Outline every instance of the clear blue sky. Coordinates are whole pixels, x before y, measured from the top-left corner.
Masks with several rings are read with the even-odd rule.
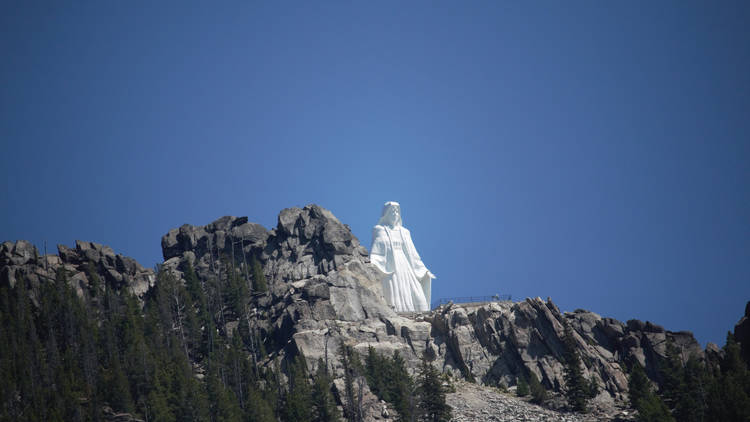
[[[750,7],[748,1],[398,2],[129,2],[115,1],[73,2],[5,1],[0,4],[0,239],[71,244],[77,239],[98,241],[149,266],[161,259],[160,236],[183,223],[204,225],[223,215],[245,216],[271,229],[281,208],[316,203],[333,211],[369,249],[372,229],[386,200],[400,201],[404,220],[427,266],[438,276],[433,285],[434,298],[509,292],[515,298],[550,296],[563,310],[586,309],[624,321],[631,318],[654,321],[671,330],[692,330],[700,341],[722,343],[750,299]]]

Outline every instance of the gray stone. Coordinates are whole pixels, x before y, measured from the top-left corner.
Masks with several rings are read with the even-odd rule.
[[[29,242],[25,240],[18,240],[13,244],[11,252],[8,257],[11,264],[14,265],[23,265],[30,262],[35,260],[39,255],[37,250],[35,246]]]

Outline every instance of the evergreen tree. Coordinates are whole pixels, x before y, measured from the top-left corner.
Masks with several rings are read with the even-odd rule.
[[[414,382],[408,373],[405,361],[396,349],[388,362],[385,373],[388,381],[387,396],[398,414],[400,421],[411,421],[416,409],[416,403],[414,399]]]
[[[563,361],[564,365],[565,395],[569,406],[575,411],[586,412],[586,403],[589,393],[589,387],[583,375],[581,368],[581,361],[576,349],[576,343],[570,325],[564,320],[564,335],[563,339],[564,351]]]
[[[240,318],[245,316],[245,307],[249,300],[249,290],[246,281],[242,278],[242,274],[233,265],[226,261],[225,266],[225,272],[227,275],[227,285],[225,290],[227,293],[227,304],[235,317]]]
[[[246,412],[247,418],[249,422],[276,422],[276,417],[274,413],[273,407],[266,399],[263,395],[262,391],[258,389],[256,385],[252,385],[249,389],[247,395],[248,399],[248,403]]]
[[[336,406],[334,398],[331,392],[332,380],[325,363],[323,359],[319,359],[317,368],[313,383],[312,394],[312,414],[314,422],[336,422],[340,421],[341,416]]]
[[[676,404],[673,414],[677,420],[687,422],[699,422],[706,421],[707,405],[707,387],[710,382],[707,370],[695,356],[691,356],[686,363],[682,371],[683,387],[679,394],[679,399]]]
[[[416,408],[416,403],[414,399],[414,383],[406,368],[406,363],[396,350],[390,358],[379,354],[370,346],[365,361],[365,375],[371,390],[380,399],[389,403],[398,415],[398,419],[402,421],[412,421]]]
[[[545,389],[534,372],[530,372],[529,381],[529,389],[532,399],[531,398],[532,403],[539,404],[543,403],[547,400],[548,396],[546,389]]]
[[[588,382],[587,387],[587,398],[592,399],[596,397],[599,393],[599,385],[594,375],[592,374]]]
[[[522,373],[521,375],[517,377],[517,385],[516,392],[517,396],[522,397],[528,396],[530,391],[529,390],[529,386],[524,375]]]
[[[237,402],[236,397],[230,390],[226,389],[219,379],[215,374],[211,374],[207,380],[207,385],[208,401],[210,404],[210,418],[212,422],[240,422],[242,419],[242,412]]]
[[[344,406],[344,415],[349,422],[362,422],[363,416],[361,405],[361,396],[362,392],[360,386],[359,391],[355,391],[355,382],[361,373],[361,364],[358,356],[352,347],[341,342],[339,347],[341,363],[343,368],[345,385],[343,401]]]
[[[308,379],[306,364],[303,356],[299,353],[295,358],[293,363],[289,367],[289,385],[285,400],[285,420],[291,422],[307,422],[311,421],[311,411],[312,401],[311,390]]]
[[[750,420],[750,376],[747,367],[740,354],[740,347],[735,340],[731,332],[728,332],[726,343],[724,347],[724,358],[720,364],[721,374],[719,381],[719,390],[721,395],[722,403],[718,412],[718,416],[727,421],[745,421]]]
[[[684,376],[682,362],[679,351],[671,339],[666,343],[666,358],[659,362],[659,371],[661,378],[659,393],[668,408],[674,409],[680,400],[680,396],[685,389],[684,380]]]
[[[266,279],[261,265],[254,255],[251,258],[251,263],[253,279],[253,290],[259,292],[266,292],[268,289]]]
[[[650,380],[648,379],[642,366],[637,361],[632,366],[628,385],[630,402],[632,407],[638,411],[638,420],[645,422],[673,422],[674,420],[664,402],[653,392]]]
[[[203,304],[204,296],[203,288],[199,279],[193,268],[192,264],[188,261],[185,265],[183,275],[185,282],[185,286],[191,297],[193,303]]]
[[[420,420],[431,422],[445,422],[450,420],[452,416],[450,406],[446,403],[444,390],[441,383],[439,373],[433,365],[423,358],[421,362],[417,385],[417,392],[419,399],[418,405]]]
[[[368,349],[368,353],[365,359],[365,374],[369,388],[377,397],[388,402],[391,402],[387,389],[387,381],[385,376],[387,365],[387,359],[377,353],[373,347],[369,345]]]

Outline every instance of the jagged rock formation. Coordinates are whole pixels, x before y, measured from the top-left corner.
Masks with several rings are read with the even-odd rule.
[[[204,227],[183,226],[168,233],[162,240],[166,262],[178,272],[188,261],[197,263],[198,275],[203,278],[220,276],[220,270],[211,271],[211,263],[217,260],[220,253],[226,256],[234,254],[235,263],[252,255],[262,261],[272,292],[254,298],[252,325],[265,338],[271,338],[276,357],[302,352],[312,366],[328,349],[329,357],[334,358],[340,340],[363,352],[370,346],[386,354],[398,349],[413,368],[425,354],[444,370],[491,385],[514,385],[517,376],[533,372],[549,389],[560,390],[563,385],[563,321],[570,323],[585,367],[584,375],[598,380],[602,391],[599,400],[625,400],[627,391],[626,362],[639,361],[657,381],[656,361],[666,354],[666,341],[673,341],[683,352],[684,358],[703,352],[691,333],[668,331],[655,324],[633,320],[624,323],[581,310],[564,314],[549,300],[531,299],[518,303],[493,303],[481,305],[447,305],[432,312],[407,318],[396,314],[386,306],[379,295],[377,275],[368,263],[367,252],[352,233],[327,210],[311,204],[303,209],[291,208],[281,211],[276,228],[268,232],[242,218],[225,217]]]
[[[670,332],[657,325],[634,320],[624,323],[582,310],[563,314],[551,300],[529,299],[519,303],[449,304],[423,314],[398,315],[383,301],[377,272],[369,262],[368,253],[349,229],[329,211],[313,204],[304,208],[287,208],[280,213],[277,226],[270,231],[244,217],[223,217],[205,226],[184,225],[170,231],[161,239],[164,261],[163,268],[183,280],[189,264],[202,283],[236,277],[251,285],[252,261],[259,261],[268,283],[268,292],[252,292],[243,311],[226,305],[216,309],[219,332],[229,338],[243,320],[269,353],[261,365],[287,364],[289,359],[302,352],[310,368],[315,368],[319,358],[327,358],[340,377],[339,345],[343,343],[364,354],[369,346],[389,356],[397,349],[413,370],[423,356],[448,373],[489,385],[515,386],[517,376],[533,372],[548,389],[559,391],[563,388],[563,323],[572,326],[576,345],[585,367],[584,376],[597,380],[601,391],[595,402],[604,407],[627,400],[627,377],[624,369],[633,361],[640,362],[654,381],[660,381],[656,363],[666,355],[666,342],[671,341],[682,351],[683,358],[704,353],[690,332]],[[20,241],[0,245],[0,282],[14,285],[21,276],[33,285],[55,279],[57,268],[64,267],[79,295],[93,288],[92,272],[113,286],[121,286],[141,297],[154,284],[155,274],[130,258],[115,254],[109,247],[77,240],[75,249],[59,245],[59,255],[40,256],[31,243]],[[365,391],[365,406],[374,420],[382,409],[373,395]],[[747,317],[738,325],[741,338],[747,325]]]
[[[312,368],[328,349],[329,359],[334,361],[341,341],[364,353],[369,345],[388,355],[398,349],[415,368],[429,341],[431,327],[429,323],[396,315],[382,300],[376,271],[369,262],[367,251],[349,229],[329,211],[312,204],[303,209],[289,207],[280,213],[277,227],[267,232],[259,226],[248,223],[246,218],[224,217],[206,226],[183,226],[170,232],[162,238],[166,266],[180,277],[188,261],[202,280],[221,276],[227,265],[216,264],[222,257],[234,257],[235,271],[245,275],[245,264],[252,258],[260,260],[269,283],[269,294],[254,294],[250,307],[250,325],[264,340],[273,357],[292,355],[302,351]],[[231,331],[238,324],[233,320],[227,329]],[[226,315],[230,320],[238,316]]]
[[[81,298],[85,290],[92,289],[104,289],[103,285],[96,286],[89,278],[94,274],[111,285],[127,289],[132,293],[139,297],[146,293],[156,280],[153,270],[145,268],[132,258],[116,253],[109,247],[96,243],[77,240],[75,248],[70,248],[64,245],[58,245],[58,255],[40,255],[36,247],[24,239],[14,242],[7,241],[0,245],[0,282],[14,286],[19,279],[26,279],[31,285],[33,290],[45,281],[54,281],[58,270],[63,267],[66,271],[68,281]]]
[[[233,255],[241,265],[252,255],[264,262],[266,275],[272,284],[300,280],[319,275],[325,275],[350,261],[369,262],[368,254],[347,226],[343,224],[329,211],[316,205],[310,205],[303,209],[289,208],[282,210],[278,217],[278,227],[269,231],[256,223],[249,223],[247,217],[225,216],[205,226],[184,225],[177,229],[170,230],[161,240],[165,263],[176,264],[188,259],[201,274],[207,273],[214,262],[219,260],[221,255],[228,257]],[[221,271],[214,266],[213,272]]]
[[[584,376],[588,379],[593,376],[603,390],[598,400],[605,401],[611,398],[621,401],[626,399],[627,387],[626,364],[636,360],[648,370],[653,379],[658,379],[657,361],[666,356],[666,342],[672,341],[681,349],[685,360],[692,354],[701,356],[701,347],[689,332],[671,332],[651,323],[632,320],[625,324],[610,318],[603,318],[594,313],[582,310],[563,314],[551,300],[543,301],[537,298],[518,303],[493,303],[481,305],[454,305],[442,307],[432,312],[431,321],[436,343],[440,345],[439,356],[445,356],[445,365],[457,368],[465,375],[490,385],[514,385],[518,376],[533,372],[547,388],[559,391],[564,386],[563,347],[564,320],[572,327],[578,351],[584,363]]]

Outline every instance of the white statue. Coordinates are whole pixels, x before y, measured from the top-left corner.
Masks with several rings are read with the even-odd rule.
[[[373,241],[370,254],[370,261],[384,274],[383,285],[383,290],[386,301],[398,312],[430,311],[431,289],[431,280],[436,277],[425,267],[413,244],[409,230],[402,226],[400,206],[397,202],[386,202],[383,208],[382,215],[378,223],[373,230]]]

